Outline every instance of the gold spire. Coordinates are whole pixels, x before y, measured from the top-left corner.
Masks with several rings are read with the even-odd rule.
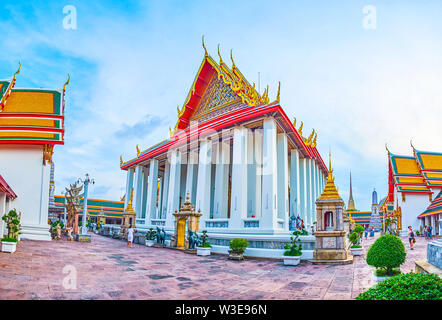
[[[137,157],[139,157],[140,153],[141,153],[139,147],[137,143],[136,147],[137,153]]]
[[[352,191],[352,186],[351,171],[350,174],[350,192],[348,204],[347,210],[349,210],[356,211],[356,210],[353,198]]]
[[[204,35],[202,35],[202,45],[204,49],[205,53],[205,58],[209,57],[208,56],[208,54],[204,41]]]
[[[123,161],[121,154],[120,156],[120,168],[122,166],[124,162]]]
[[[331,153],[329,153],[329,171],[326,184],[324,188],[323,193],[318,198],[319,200],[326,199],[337,199],[342,201],[334,182],[333,171],[331,168]]]
[[[131,213],[135,212],[132,206],[133,193],[133,189],[132,187],[131,196],[128,202],[127,206],[125,210],[126,211],[124,212]]]
[[[276,98],[277,103],[278,102],[280,102],[280,84],[281,84],[279,80],[277,95]]]

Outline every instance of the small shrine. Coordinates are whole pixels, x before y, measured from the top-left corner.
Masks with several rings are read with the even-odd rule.
[[[199,220],[202,215],[200,211],[196,212],[194,207],[190,201],[190,196],[187,192],[186,200],[178,213],[176,209],[174,214],[175,220],[175,233],[171,241],[171,247],[175,247],[182,250],[187,250],[193,246],[189,246],[189,239],[186,238],[186,228],[190,238],[190,236],[195,236],[199,229]]]
[[[133,190],[131,196],[129,200],[126,208],[122,214],[121,226],[120,231],[120,238],[123,239],[127,239],[127,230],[131,227],[135,228],[135,224],[136,214],[132,206]]]
[[[317,215],[317,219],[316,230],[314,234],[316,238],[316,246],[313,255],[312,264],[348,264],[353,263],[353,257],[347,249],[345,237],[346,231],[344,228],[344,221],[343,212],[344,202],[338,192],[334,182],[333,171],[331,167],[331,157],[330,155],[329,170],[326,184],[323,192],[316,201]]]
[[[104,213],[103,208],[101,208],[99,215],[97,217],[97,224],[101,225],[101,226],[105,224],[106,224],[106,217]]]

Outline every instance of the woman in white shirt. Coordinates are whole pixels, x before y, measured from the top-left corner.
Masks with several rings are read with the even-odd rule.
[[[131,225],[130,227],[127,232],[128,232],[128,241],[127,245],[129,246],[130,243],[130,247],[132,247],[133,241],[134,231],[135,231],[133,227]]]

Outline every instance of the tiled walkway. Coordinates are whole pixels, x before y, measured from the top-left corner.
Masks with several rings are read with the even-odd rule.
[[[303,263],[295,267],[283,266],[282,261],[248,260],[241,262],[227,260],[226,256],[214,255],[207,257],[201,257],[169,249],[151,248],[137,244],[127,249],[125,242],[92,234],[92,243],[84,243],[61,241],[22,241],[14,254],[0,253],[0,299],[351,299],[374,284],[372,277],[372,269],[365,262],[365,252],[374,239],[363,241],[364,255],[356,257],[353,264],[344,266],[314,265]],[[414,261],[426,257],[426,240],[418,237],[415,250],[410,251],[407,243],[407,261],[401,268],[405,273],[414,270]],[[66,265],[74,266],[77,272],[77,289],[64,289],[62,280],[69,274],[62,271]]]

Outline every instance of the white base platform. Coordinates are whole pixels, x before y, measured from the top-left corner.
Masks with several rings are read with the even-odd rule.
[[[21,232],[20,236],[20,240],[36,240],[51,241],[52,239],[49,230],[49,226],[33,225],[22,224],[20,232]]]

